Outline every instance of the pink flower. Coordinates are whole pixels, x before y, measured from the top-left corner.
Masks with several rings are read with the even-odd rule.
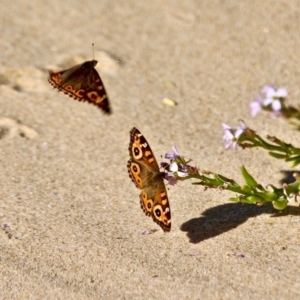
[[[173,148],[173,153],[167,153],[165,154],[165,158],[172,160],[175,160],[179,155],[179,153],[175,145],[173,145],[172,150]]]
[[[240,121],[241,124],[234,129],[232,128],[228,125],[224,123],[222,124],[224,131],[223,140],[225,149],[228,149],[230,146],[234,149],[232,150],[237,150],[238,142],[238,140],[247,127],[243,121]]]
[[[259,113],[263,106],[263,100],[260,94],[258,92],[255,96],[254,102],[253,100],[250,104],[251,116],[254,117]]]
[[[255,96],[255,100],[250,103],[251,116],[254,117],[258,114],[260,110],[264,108],[265,109],[271,111],[272,114],[276,116],[281,114],[282,107],[282,103],[285,99],[287,97],[288,93],[286,89],[281,87],[277,89],[273,86],[271,85],[267,85],[262,88],[261,92],[263,96],[261,96],[258,92]]]
[[[180,166],[176,163],[178,162],[174,162],[170,165],[169,169],[171,172],[176,173],[178,177],[184,177],[188,176],[188,173],[183,171],[184,167],[185,166]]]
[[[168,181],[168,185],[169,184],[173,186],[175,186],[177,184],[177,180],[174,176],[173,172],[168,172],[164,174],[164,179]]]
[[[169,159],[171,163],[162,162],[161,165],[165,170],[167,170],[164,175],[164,179],[166,179],[170,185],[176,185],[179,178],[187,177],[189,175],[189,171],[188,166],[183,158],[183,157],[180,156],[178,151],[175,145],[171,148],[173,149],[173,153],[169,153],[165,154],[165,158]]]
[[[265,98],[263,101],[263,105],[267,107],[268,106],[270,106],[272,110],[272,111],[276,113],[280,111],[282,107],[282,105],[281,101],[282,101],[286,98],[288,94],[287,90],[283,88],[279,88],[277,89],[274,87],[270,85],[266,85],[262,90],[262,92],[265,96]]]

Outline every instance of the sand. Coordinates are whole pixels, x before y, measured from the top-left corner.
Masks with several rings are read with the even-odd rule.
[[[121,1],[9,1],[5,0],[0,9],[1,38],[0,43],[0,179],[1,183],[0,196],[0,287],[1,299],[295,299],[300,297],[299,226],[299,209],[297,203],[279,214],[271,206],[259,207],[228,202],[233,193],[213,190],[204,191],[203,187],[191,185],[191,180],[167,188],[172,212],[172,230],[167,234],[141,211],[138,191],[127,175],[129,131],[135,125],[146,137],[158,161],[175,144],[182,155],[191,159],[199,168],[222,174],[243,183],[239,168],[244,165],[261,184],[281,186],[286,174],[294,171],[283,161],[276,160],[260,149],[225,151],[222,142],[222,122],[235,126],[241,118],[264,138],[268,133],[296,145],[300,143],[299,133],[286,120],[270,118],[265,112],[251,119],[248,104],[264,84],[272,84],[285,87],[289,92],[288,103],[296,105],[300,96],[299,81],[299,52],[300,46],[298,1],[233,1],[135,1],[131,0]],[[54,89],[47,82],[48,70],[61,70],[94,58],[91,43],[95,43],[94,56],[99,62],[97,67],[109,95],[113,112],[109,117],[93,105],[75,101]],[[177,106],[165,105],[163,98],[169,98],[177,102]]]

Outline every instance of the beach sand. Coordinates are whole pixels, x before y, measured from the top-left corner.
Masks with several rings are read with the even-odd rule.
[[[264,111],[255,118],[250,117],[249,104],[256,94],[266,83],[285,87],[289,92],[289,104],[299,104],[300,91],[299,87],[300,9],[298,1],[233,1],[135,1],[131,0],[99,1],[5,1],[0,9],[0,162],[1,166],[0,213],[0,281],[1,299],[293,299],[300,298],[300,282],[299,239],[300,213],[297,202],[280,214],[269,205],[261,207],[231,203],[228,199],[236,195],[227,191],[207,190],[188,181],[167,188],[172,214],[172,231],[166,234],[140,208],[139,191],[130,180],[127,171],[129,132],[134,125],[145,135],[159,163],[175,143],[180,152],[202,170],[217,172],[242,183],[241,166],[245,165],[250,173],[263,185],[273,184],[279,187],[294,170],[286,163],[270,157],[265,150],[251,149],[234,151],[224,150],[222,122],[235,127],[241,119],[261,136],[274,135],[297,146],[300,142],[299,134],[286,120],[270,118]],[[48,70],[58,71],[93,59],[92,42],[98,70],[111,100],[112,115],[105,115],[94,105],[73,100],[47,83]],[[163,103],[164,97],[176,101],[179,105],[171,106]]]

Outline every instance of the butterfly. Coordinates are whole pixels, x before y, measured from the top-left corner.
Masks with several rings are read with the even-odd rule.
[[[109,114],[111,113],[110,106],[107,94],[101,79],[98,73],[94,67],[97,65],[98,61],[94,60],[91,60],[75,66],[69,69],[58,72],[51,72],[48,80],[51,85],[59,90],[80,101],[87,101],[101,108],[105,113]]]
[[[130,136],[129,151],[130,159],[127,164],[129,176],[135,184],[137,188],[141,189],[140,200],[141,207],[147,216],[152,216],[154,222],[158,223],[164,231],[171,231],[171,214],[169,202],[166,189],[164,182],[163,172],[160,172],[158,164],[150,147],[147,141],[138,129],[134,127],[130,132]]]

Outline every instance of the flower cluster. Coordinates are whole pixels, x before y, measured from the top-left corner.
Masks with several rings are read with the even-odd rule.
[[[249,148],[258,147],[263,149],[268,150],[268,154],[278,159],[283,159],[288,162],[291,162],[291,167],[294,167],[300,164],[300,148],[297,148],[290,144],[284,142],[274,136],[267,136],[267,141],[261,137],[253,130],[247,127],[243,121],[241,121],[241,125],[234,129],[227,125],[223,123],[224,134],[223,139],[225,148],[227,149],[231,146],[235,151],[239,145],[242,149]]]
[[[171,185],[176,185],[178,181],[179,180],[183,180],[188,178],[198,171],[197,168],[189,165],[190,160],[186,161],[184,157],[180,156],[178,151],[175,145],[172,146],[173,153],[169,153],[165,154],[165,158],[170,160],[170,163],[162,162],[161,165],[166,171],[166,173],[164,173],[164,177],[168,182]]]
[[[296,198],[300,191],[300,176],[294,173],[295,182],[288,184],[284,184],[282,187],[278,188],[270,184],[266,187],[256,181],[243,165],[241,170],[245,183],[241,186],[235,181],[220,174],[207,171],[201,171],[196,167],[190,164],[191,160],[187,160],[179,154],[177,148],[173,145],[173,153],[168,153],[164,156],[170,162],[162,162],[161,166],[165,169],[164,176],[170,185],[175,185],[180,181],[191,179],[192,178],[198,180],[192,184],[203,185],[206,189],[210,188],[235,192],[238,195],[230,198],[231,201],[251,204],[262,205],[268,202],[272,202],[274,208],[280,210],[284,209],[288,204],[289,198],[294,195]],[[290,162],[293,167],[300,164],[300,149],[273,136],[267,136],[267,140],[263,139],[253,130],[247,127],[244,121],[240,121],[239,125],[233,128],[226,124],[223,124],[224,135],[223,136],[224,147],[227,149],[231,148],[236,151],[240,147],[244,149],[249,148],[258,147],[267,150],[272,157]],[[252,116],[256,116],[261,109],[271,112],[273,116],[297,117],[297,113],[300,121],[300,112],[291,106],[287,107],[284,103],[287,93],[286,89],[282,88],[277,89],[273,86],[267,85],[262,90],[262,94],[257,94],[256,99],[250,105]]]
[[[286,106],[286,100],[288,93],[286,89],[282,87],[277,88],[272,85],[267,85],[262,88],[261,93],[257,93],[254,100],[250,104],[251,117],[255,117],[261,110],[269,111],[272,117],[276,118],[280,116],[282,117],[294,119],[300,122],[300,110],[291,105]],[[299,129],[299,124],[298,127]]]
[[[250,103],[251,114],[253,118],[254,117],[263,109],[269,111],[275,116],[277,116],[283,114],[283,110],[282,110],[284,102],[288,94],[286,89],[284,88],[280,88],[276,89],[274,86],[270,85],[265,85],[261,91],[261,94],[257,93],[254,101]]]

